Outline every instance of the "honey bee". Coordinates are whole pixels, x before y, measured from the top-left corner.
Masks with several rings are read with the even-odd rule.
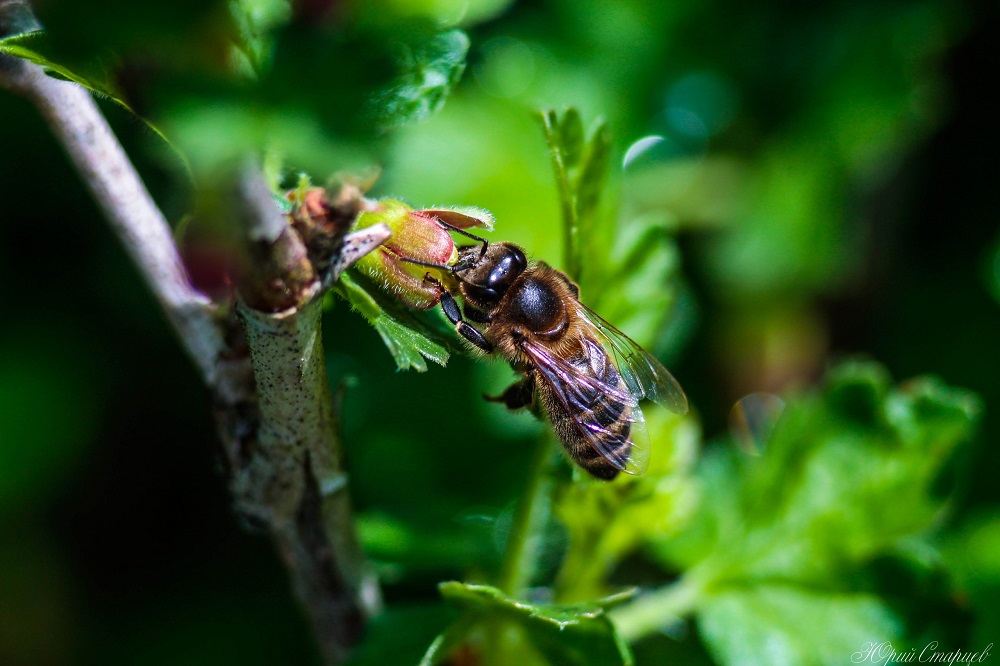
[[[639,400],[655,400],[677,414],[688,412],[688,401],[678,382],[660,362],[581,302],[577,285],[564,273],[540,261],[529,263],[521,247],[505,242],[492,243],[440,221],[444,227],[474,239],[481,244],[460,247],[457,261],[451,266],[412,262],[442,270],[463,299],[461,309],[447,286],[428,272],[424,279],[439,289],[441,309],[462,337],[482,352],[501,355],[522,378],[497,397],[483,396],[513,409],[529,407],[537,412],[539,407],[550,422],[570,458],[597,479],[612,480],[621,472],[640,475],[647,467],[650,447]],[[481,324],[481,331],[468,322]]]

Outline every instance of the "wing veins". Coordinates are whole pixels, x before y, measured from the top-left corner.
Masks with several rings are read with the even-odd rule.
[[[568,361],[554,356],[545,348],[530,341],[524,341],[521,347],[529,356],[586,441],[608,462],[617,469],[631,474],[636,472],[628,468],[630,461],[638,468],[642,466],[632,454],[637,444],[631,432],[628,438],[629,446],[616,449],[609,447],[605,440],[621,442],[622,436],[609,430],[600,424],[592,406],[595,401],[604,401],[615,398],[621,402],[623,411],[632,408],[626,420],[633,425],[639,425],[643,423],[636,396],[630,392],[624,392],[587,374]],[[582,392],[581,385],[595,391],[590,397]],[[581,350],[587,349],[585,343],[581,341]],[[584,358],[584,362],[591,363],[591,358]]]
[[[663,405],[675,413],[682,414],[688,412],[688,400],[682,388],[673,376],[658,360],[643,349],[626,335],[582,303],[578,303],[580,317],[586,321],[597,339],[605,342],[605,348],[609,350],[615,359],[615,365],[624,382],[636,399],[649,399]]]

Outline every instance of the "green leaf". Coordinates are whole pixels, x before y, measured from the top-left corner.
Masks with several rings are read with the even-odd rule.
[[[493,663],[525,663],[524,659],[541,658],[543,663],[573,666],[632,664],[631,654],[618,636],[606,613],[608,609],[628,599],[630,592],[584,604],[566,605],[537,605],[510,598],[494,587],[447,581],[439,586],[442,596],[464,614],[450,633],[446,631],[432,646],[422,664],[438,664],[460,645],[483,651]]]
[[[349,4],[349,12],[359,23],[397,29],[401,26],[410,27],[423,24],[449,27],[457,25],[469,26],[498,17],[512,4],[514,0],[477,0],[473,2],[466,0],[407,0],[403,1],[367,0],[357,0]]]
[[[613,241],[615,250],[611,252],[599,252],[600,242],[588,243],[588,273],[581,289],[586,289],[586,296],[602,315],[642,345],[652,345],[670,319],[677,296],[677,286],[681,265],[680,253],[671,235],[672,227],[662,214],[652,213],[623,220],[615,227],[618,237]],[[617,289],[592,295],[593,288],[613,283]],[[627,299],[620,294],[629,294]]]
[[[586,147],[586,154],[581,163],[575,182],[577,216],[581,223],[585,225],[591,222],[597,215],[600,198],[605,186],[610,162],[611,141],[606,122],[600,119],[592,132]]]
[[[561,213],[564,238],[563,255],[566,269],[571,276],[577,277],[578,261],[577,242],[578,226],[575,196],[567,164],[567,154],[574,154],[579,151],[576,145],[565,146],[562,142],[565,137],[572,137],[572,132],[563,132],[563,122],[554,110],[541,111],[542,128],[550,156],[550,161],[556,184]]]
[[[568,549],[556,583],[556,598],[560,600],[588,599],[607,593],[606,580],[622,560],[655,535],[675,534],[690,521],[697,496],[689,475],[694,463],[700,431],[694,418],[680,418],[661,409],[646,409],[646,423],[652,446],[650,466],[643,476],[623,476],[611,484],[582,476],[577,481],[562,488],[556,499],[555,510],[567,532]]]
[[[394,578],[416,571],[429,571],[438,573],[444,570],[458,570],[471,567],[491,567],[496,565],[497,554],[488,523],[476,521],[456,522],[443,521],[430,509],[424,509],[434,517],[418,520],[401,518],[379,512],[371,512],[361,515],[357,523],[359,538],[369,556],[379,564],[384,564]]]
[[[399,62],[402,72],[395,83],[373,96],[371,107],[378,128],[382,131],[389,131],[418,121],[430,116],[441,107],[454,86],[458,83],[465,68],[465,60],[470,43],[465,33],[459,30],[452,30],[431,37],[415,45],[403,46]]]
[[[556,129],[558,135],[556,141],[562,154],[564,164],[568,168],[573,168],[581,161],[585,148],[585,134],[582,119],[578,111],[571,106],[565,110],[561,121],[553,118],[552,122]]]
[[[20,58],[43,67],[49,76],[76,83],[99,96],[108,98],[134,114],[135,112],[125,100],[124,96],[109,76],[109,71],[101,66],[79,64],[66,65],[56,53],[46,33],[39,30],[19,34],[0,40],[0,53]],[[161,129],[148,120],[142,119],[173,151],[177,152],[182,162],[186,163],[186,159],[168,139]],[[31,26],[22,22],[23,29]]]
[[[994,509],[972,519],[955,534],[946,539],[942,548],[943,561],[958,589],[958,593],[954,595],[975,611],[974,632],[975,638],[970,645],[985,645],[994,640],[1000,628],[1000,606],[996,603],[1000,592],[1000,512]]]
[[[676,538],[657,539],[653,551],[665,562],[688,572],[685,576],[701,593],[694,607],[709,647],[724,663],[841,663],[864,642],[899,634],[898,623],[877,598],[866,595],[858,574],[880,557],[893,557],[920,542],[922,535],[938,521],[947,503],[938,486],[939,476],[958,445],[970,438],[978,418],[979,402],[973,394],[946,386],[934,378],[921,378],[893,387],[885,370],[875,363],[853,362],[830,371],[824,391],[790,398],[760,457],[747,456],[734,446],[715,449],[702,459],[698,473],[703,491],[701,507],[689,528]],[[642,634],[632,627],[624,631],[631,636]]]
[[[989,259],[985,277],[986,286],[997,301],[1000,301],[1000,238],[993,242],[993,247],[989,253]]]
[[[578,111],[570,106],[560,114],[553,110],[542,110],[540,117],[559,197],[564,229],[564,251],[566,270],[578,280],[583,267],[581,242],[585,239],[592,241],[593,229],[608,170],[611,146],[606,124],[602,119],[598,121],[588,137],[584,134],[582,121]]]
[[[344,273],[338,283],[338,290],[377,330],[400,370],[414,369],[420,372],[426,371],[427,365],[424,358],[445,366],[450,355],[445,347],[429,338],[425,333],[421,332],[401,321],[392,313],[385,310],[374,297],[370,294],[349,275]]]
[[[714,656],[720,663],[747,666],[773,666],[785,664],[828,664],[832,666],[862,661],[856,658],[867,645],[881,645],[901,636],[900,622],[877,597],[863,594],[840,594],[777,584],[732,589],[712,595],[701,605],[699,613],[699,630]]]
[[[974,394],[947,387],[934,378],[921,378],[893,388],[883,368],[873,363],[848,363],[831,372],[824,392],[791,399],[768,440],[763,456],[755,458],[740,454],[734,446],[707,455],[701,467],[702,486],[713,490],[705,495],[698,523],[702,529],[692,531],[692,542],[686,539],[664,544],[663,554],[677,553],[686,567],[706,559],[727,572],[726,578],[779,576],[820,582],[834,580],[837,573],[888,550],[900,541],[929,527],[938,517],[946,501],[932,491],[942,469],[958,445],[970,438],[978,418],[979,404]],[[745,549],[735,548],[734,539],[746,545]]]
[[[384,313],[373,322],[384,342],[401,370],[414,369],[420,372],[426,371],[427,367],[424,358],[444,366],[447,362],[449,355],[446,349],[415,330],[408,327]]]
[[[254,72],[258,73],[269,64],[275,44],[273,33],[275,29],[286,24],[292,16],[292,10],[288,0],[229,0],[229,10],[239,34],[241,50],[247,55]]]
[[[419,663],[419,666],[431,666],[448,663],[448,659],[456,650],[460,649],[467,637],[474,627],[474,623],[470,617],[466,616],[455,622],[435,638]]]
[[[29,61],[42,67],[50,74],[58,78],[74,82],[100,95],[111,99],[131,111],[120,92],[109,79],[105,70],[91,70],[78,67],[71,67],[64,64],[56,57],[45,54],[49,51],[49,41],[44,32],[33,32],[15,36],[0,41],[0,52]]]

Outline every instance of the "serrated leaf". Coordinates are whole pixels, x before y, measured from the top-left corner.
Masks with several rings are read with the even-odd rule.
[[[400,370],[414,369],[420,372],[426,371],[427,367],[425,358],[441,365],[446,365],[449,355],[446,349],[422,334],[415,331],[383,313],[374,323],[376,328],[393,357]]]
[[[772,666],[813,664],[837,666],[848,663],[859,663],[866,645],[880,645],[899,638],[902,631],[899,621],[885,604],[876,597],[863,594],[844,594],[809,590],[795,586],[764,584],[724,591],[710,596],[700,607],[699,630],[714,656],[720,663],[744,666]]]
[[[76,67],[72,67],[62,63],[57,57],[46,55],[47,36],[44,31],[36,30],[0,40],[0,53],[20,58],[43,67],[49,76],[78,84],[97,95],[110,99],[133,114],[136,113],[125,100],[120,90],[111,82],[106,71],[89,71]],[[186,159],[168,139],[161,129],[143,117],[143,122],[177,153],[182,162],[186,165]]]
[[[600,121],[593,131],[587,143],[585,158],[581,161],[579,173],[575,182],[577,216],[581,221],[590,220],[596,216],[598,204],[605,185],[610,161],[611,141],[606,122]]]
[[[947,500],[937,490],[938,477],[957,446],[969,438],[977,421],[978,401],[971,393],[947,387],[937,379],[916,379],[893,387],[885,370],[877,364],[853,362],[832,370],[822,392],[790,397],[760,456],[747,456],[734,447],[714,449],[698,466],[704,501],[691,527],[676,539],[660,541],[655,551],[666,561],[694,573],[694,580],[705,593],[695,609],[708,644],[725,663],[842,663],[867,640],[890,636],[898,628],[882,601],[850,589],[854,575],[880,557],[892,557],[907,545],[910,549],[939,518]],[[810,631],[809,626],[824,626],[824,632]]]
[[[288,0],[229,0],[229,10],[238,31],[242,49],[249,59],[254,72],[259,73],[270,61],[274,44],[273,31],[278,27],[286,24],[293,14]]]
[[[403,72],[396,81],[383,91],[374,95],[371,104],[378,128],[384,132],[424,119],[437,111],[460,79],[465,67],[465,60],[470,43],[468,37],[461,30],[452,30],[431,37],[415,45],[405,46],[400,61]]]
[[[374,298],[351,278],[349,274],[345,273],[338,282],[343,288],[344,296],[356,310],[372,323],[382,314],[382,310]]]
[[[586,286],[607,283],[616,285],[615,291],[593,301],[593,305],[606,318],[642,345],[651,345],[670,318],[677,295],[677,280],[680,270],[680,254],[676,244],[670,235],[669,225],[662,215],[649,214],[624,221],[615,227],[619,235],[616,251],[604,253],[604,264],[589,261]],[[587,243],[592,255],[596,252],[597,244]]]
[[[627,666],[633,663],[632,656],[617,634],[606,614],[606,610],[626,600],[630,593],[617,595],[585,604],[565,605],[537,605],[511,598],[492,586],[448,582],[439,586],[442,597],[464,613],[459,622],[460,636],[446,632],[436,641],[422,663],[427,664],[439,663],[449,655],[443,647],[453,650],[477,628],[491,625],[513,627],[519,630],[529,645],[522,648],[525,652],[536,651],[549,664],[587,666],[594,664]],[[516,658],[516,653],[505,656],[511,659]]]
[[[589,137],[585,136],[579,112],[570,106],[560,114],[552,110],[541,111],[542,126],[557,187],[564,230],[564,257],[567,271],[578,280],[584,263],[581,242],[592,240],[594,223],[610,160],[610,140],[605,123],[599,120]],[[588,270],[601,274],[601,266],[588,266]],[[598,251],[597,258],[607,253]]]
[[[571,107],[566,109],[561,119],[557,121],[557,144],[562,154],[564,163],[567,168],[574,168],[580,161],[585,149],[585,134],[582,119],[577,109]]]
[[[87,72],[68,66],[45,54],[47,39],[44,32],[38,31],[9,38],[0,42],[0,52],[29,61],[42,67],[49,73],[61,79],[74,82],[100,95],[111,99],[131,111],[120,92],[111,84],[105,72]]]
[[[424,358],[444,366],[449,358],[449,353],[445,347],[429,338],[423,333],[403,323],[390,313],[384,310],[374,298],[346,273],[339,278],[339,290],[350,303],[357,310],[375,327],[393,358],[399,370],[413,369],[419,372],[426,371],[427,365]]]
[[[760,457],[743,456],[732,446],[706,457],[700,469],[704,486],[714,489],[705,495],[699,523],[709,529],[698,537],[701,545],[693,551],[676,542],[688,566],[709,557],[725,562],[730,576],[777,576],[827,582],[845,567],[859,564],[934,523],[946,500],[932,491],[939,473],[957,446],[970,438],[978,418],[978,401],[971,393],[947,387],[934,379],[917,379],[893,388],[883,368],[873,363],[849,363],[831,372],[824,393],[790,398]],[[734,531],[750,550],[745,552],[733,548]],[[743,552],[738,561],[725,553]]]
[[[650,469],[642,476],[623,476],[613,484],[585,478],[562,488],[556,499],[555,510],[567,532],[568,549],[555,586],[557,598],[561,600],[587,599],[605,593],[608,577],[621,561],[652,536],[676,533],[690,519],[696,496],[689,475],[700,434],[697,423],[691,418],[679,418],[658,409],[648,409],[645,417],[652,446]]]
[[[561,121],[555,110],[543,110],[541,114],[542,128],[550,158],[550,162],[554,177],[561,211],[564,243],[563,252],[565,267],[571,276],[578,278],[578,263],[579,255],[577,245],[578,223],[576,215],[575,198],[567,165],[564,147],[561,142]]]

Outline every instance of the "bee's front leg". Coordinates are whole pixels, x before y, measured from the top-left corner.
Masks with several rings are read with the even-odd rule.
[[[493,402],[499,402],[504,404],[508,409],[515,410],[532,406],[534,402],[535,383],[532,375],[516,382],[510,386],[499,396],[482,395],[484,399]]]
[[[445,315],[455,326],[458,333],[467,340],[480,349],[487,353],[493,353],[493,346],[485,338],[480,331],[464,321],[460,308],[452,295],[439,280],[427,273],[424,280],[438,288],[440,293],[440,304]]]

